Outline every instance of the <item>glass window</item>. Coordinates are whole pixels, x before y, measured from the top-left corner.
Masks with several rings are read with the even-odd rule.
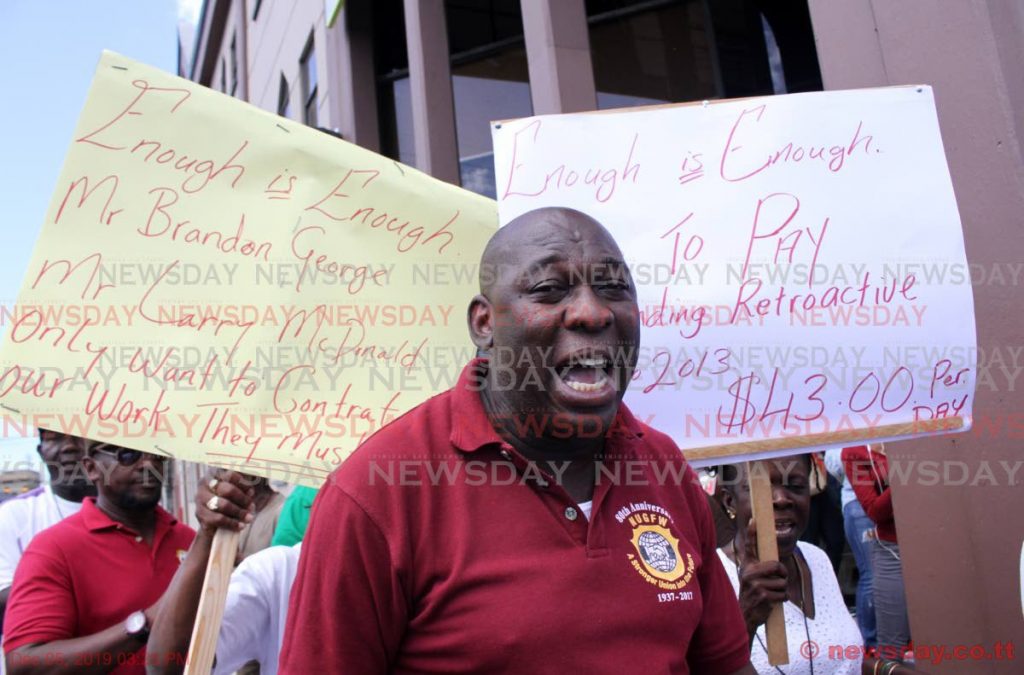
[[[462,55],[475,49],[488,49],[504,41],[523,42],[523,26],[520,5],[520,0],[446,0],[445,5],[450,51],[453,56]]]
[[[787,93],[785,80],[779,48],[770,25],[762,14],[762,22],[770,72],[773,86],[774,93],[778,95]]]
[[[493,198],[496,194],[490,121],[523,117],[533,115],[527,60],[523,38],[523,27],[519,0],[445,0],[452,67],[452,79],[461,183],[464,188]]]
[[[822,89],[809,15],[805,0],[774,2],[757,0],[586,0],[590,41],[599,108],[607,108],[719,98],[729,98]]]
[[[713,53],[715,61],[719,96],[729,98],[749,96],[769,95],[775,93],[771,75],[762,17],[756,6],[761,0],[716,0],[706,4],[715,47]],[[794,2],[804,0],[788,0]]]
[[[302,90],[303,112],[303,123],[312,126],[317,126],[317,78],[316,61],[313,37],[312,34],[300,60],[300,66]]]
[[[588,0],[586,4],[590,25],[589,31],[598,107],[602,109],[713,98],[719,95],[715,74],[715,66],[705,4],[700,0],[672,0],[665,2],[639,2],[627,0]]]
[[[766,2],[762,1],[758,3],[764,19],[766,40],[771,60],[777,59],[780,63],[773,65],[773,75],[777,77],[781,71],[783,90],[788,93],[823,90],[823,86],[809,10],[805,0],[788,2]]]
[[[404,164],[412,166],[417,162],[414,141],[410,81],[407,72],[403,76],[383,80],[378,86],[381,123],[380,129],[383,154],[393,158]]]
[[[532,110],[519,0],[447,0],[445,6],[451,61],[453,94],[462,187],[490,196],[495,196],[495,186],[490,121],[532,115]],[[416,164],[403,4],[402,0],[377,0],[373,3],[375,57],[382,152],[404,163]]]
[[[525,48],[519,46],[505,49],[486,58],[452,67],[452,78],[461,184],[465,188],[492,198],[496,197],[494,165],[490,121],[527,117],[533,114]]]
[[[377,82],[378,110],[382,154],[409,165],[415,165],[416,159],[413,138],[412,114],[403,0],[376,0],[372,3],[375,67]]]
[[[290,117],[290,94],[288,81],[283,74],[281,74],[279,84],[279,92],[277,109],[277,113],[281,116],[286,117]]]
[[[236,39],[236,34],[232,34],[229,51],[230,61],[230,93],[235,96],[238,86],[237,52]]]

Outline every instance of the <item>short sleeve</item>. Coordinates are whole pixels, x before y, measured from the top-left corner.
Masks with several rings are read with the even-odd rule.
[[[390,673],[408,620],[408,602],[385,534],[364,509],[338,485],[329,482],[320,492],[315,503],[308,531],[302,545],[297,577],[292,589],[280,662],[279,675],[303,675],[316,672],[345,673]]]
[[[842,456],[845,470],[855,494],[868,517],[877,524],[884,524],[893,520],[893,512],[891,498],[891,491],[887,487],[881,490],[878,482],[880,478],[875,466],[871,461],[870,450],[865,446],[844,449]]]
[[[701,494],[699,499],[689,500],[694,506],[694,519],[704,527],[697,527],[702,539],[701,544],[702,563],[698,575],[703,602],[703,615],[691,641],[687,659],[691,672],[713,675],[726,675],[737,671],[749,662],[750,653],[747,634],[734,589],[721,563],[717,550],[714,526],[708,505]]]
[[[21,558],[24,545],[20,540],[20,526],[17,511],[13,502],[0,506],[0,590],[8,588],[12,585],[15,571]]]
[[[251,660],[260,660],[262,649],[267,640],[277,640],[277,636],[268,634],[271,621],[271,600],[280,596],[268,584],[272,570],[268,570],[263,563],[265,556],[255,555],[245,559],[231,575],[223,617],[217,643],[214,675],[229,675]]]
[[[26,550],[15,574],[4,620],[4,650],[9,653],[15,649],[28,644],[42,643],[73,637],[76,623],[74,594],[66,562],[58,549],[48,546],[38,536]]]

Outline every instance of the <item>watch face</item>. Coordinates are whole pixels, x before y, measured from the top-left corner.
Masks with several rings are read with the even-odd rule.
[[[128,632],[132,634],[142,632],[146,627],[146,619],[145,614],[141,611],[136,611],[129,616],[126,620],[126,628]]]

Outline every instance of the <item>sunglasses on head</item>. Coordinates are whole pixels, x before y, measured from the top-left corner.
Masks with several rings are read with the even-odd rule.
[[[118,464],[125,467],[132,466],[138,462],[145,453],[137,450],[105,445],[97,445],[90,450],[94,453],[104,453],[115,457]]]

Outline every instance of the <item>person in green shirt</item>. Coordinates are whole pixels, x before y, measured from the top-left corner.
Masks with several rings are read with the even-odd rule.
[[[311,508],[318,491],[316,488],[297,485],[287,498],[281,510],[271,542],[272,546],[284,545],[291,546],[302,541],[309,522]]]

